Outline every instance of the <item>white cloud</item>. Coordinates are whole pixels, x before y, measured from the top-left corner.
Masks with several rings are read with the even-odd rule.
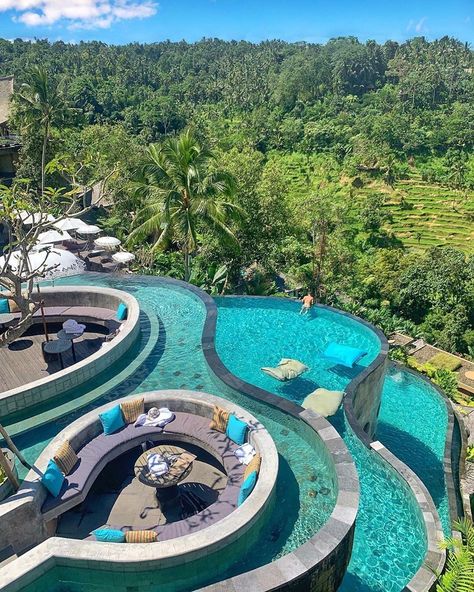
[[[30,27],[53,25],[61,21],[65,22],[70,29],[87,28],[108,28],[115,22],[122,20],[139,19],[148,18],[157,13],[158,5],[155,0],[0,0],[0,13],[10,10],[15,11],[14,19]]]
[[[414,31],[417,33],[423,33],[428,31],[427,27],[425,25],[427,18],[428,17],[424,16],[417,21],[417,20],[411,19],[408,23],[406,28],[407,32]]]

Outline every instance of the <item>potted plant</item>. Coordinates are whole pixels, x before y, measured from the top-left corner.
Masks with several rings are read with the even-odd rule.
[[[0,502],[12,494],[15,490],[13,485],[6,475],[4,470],[0,467]],[[17,471],[14,460],[14,456],[12,452],[7,448],[1,448],[0,453],[4,454],[6,460],[15,476],[18,477]]]

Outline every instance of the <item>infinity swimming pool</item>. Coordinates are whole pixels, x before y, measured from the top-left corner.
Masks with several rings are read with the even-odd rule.
[[[149,347],[144,363],[111,390],[106,388],[123,368],[114,368],[94,386],[97,398],[85,408],[92,408],[125,394],[165,388],[187,388],[212,392],[228,398],[247,408],[265,424],[276,442],[281,458],[281,468],[277,493],[285,502],[269,519],[261,538],[250,552],[238,556],[238,560],[226,567],[226,574],[234,574],[275,559],[303,543],[325,522],[335,503],[334,483],[323,452],[312,448],[296,420],[276,409],[216,383],[215,378],[207,369],[200,343],[205,314],[203,303],[189,291],[166,287],[158,278],[95,276],[68,278],[63,284],[96,284],[114,287],[132,292],[147,312],[150,322],[143,320],[144,334],[136,352],[137,357]],[[381,343],[371,330],[349,318],[321,309],[306,317],[299,317],[297,303],[275,299],[226,298],[217,300],[219,312],[215,345],[221,358],[232,373],[247,381],[298,403],[316,387],[342,388],[378,355]],[[345,592],[399,592],[421,564],[426,550],[426,540],[414,498],[401,479],[352,435],[340,411],[333,423],[343,436],[356,462],[361,482],[362,495],[350,568],[341,589]],[[38,421],[47,421],[47,425],[34,427],[35,418],[29,419],[30,431],[14,438],[29,460],[33,462],[50,439],[85,409],[71,410],[74,403],[69,394],[62,406],[39,410]],[[389,440],[391,427],[410,436],[411,422],[404,417],[407,401],[401,396],[406,386],[390,375],[385,384],[381,414],[380,438],[390,448],[396,439]],[[319,355],[329,340],[365,348],[367,355],[355,371],[335,373]],[[295,357],[309,364],[311,369],[304,377],[288,385],[274,381],[260,371],[260,366],[276,364],[281,357]],[[410,397],[416,400],[422,382],[428,398],[434,402],[427,415],[423,406],[416,410],[416,440],[425,444],[433,437],[433,430],[425,428],[438,411],[439,395],[426,390],[426,383],[410,375],[414,379]],[[47,576],[44,590],[53,590],[51,582],[67,582],[71,590],[88,590],[104,584],[102,572],[94,574],[87,570],[88,587],[78,571],[75,575],[60,570]],[[436,424],[441,434],[427,444],[438,459],[446,431],[442,420]],[[194,579],[194,571],[179,589],[186,590],[208,582],[209,578]],[[73,395],[82,406],[88,397],[87,388]],[[160,325],[160,337],[151,348],[152,334],[156,325]],[[438,463],[429,480],[438,478],[443,467]],[[144,577],[138,582],[146,591],[150,581]],[[446,507],[440,487],[439,509]],[[67,413],[52,424],[52,419],[67,409]],[[19,427],[21,417],[11,420]],[[290,515],[281,508],[292,508]]]
[[[264,424],[274,439],[280,456],[280,466],[276,495],[280,502],[268,518],[258,540],[253,547],[241,549],[229,557],[221,570],[210,570],[202,563],[183,572],[180,587],[163,577],[162,582],[156,574],[152,585],[160,585],[160,590],[191,590],[216,580],[249,570],[272,561],[300,546],[326,522],[334,506],[336,497],[335,474],[323,444],[315,442],[302,422],[279,410],[253,400],[219,383],[209,371],[202,352],[201,339],[206,312],[202,301],[187,290],[170,287],[154,278],[115,278],[108,276],[77,276],[63,281],[69,285],[91,283],[113,287],[130,291],[153,318],[159,329],[159,338],[139,369],[110,391],[93,384],[99,396],[91,403],[55,419],[57,405],[41,409],[41,421],[48,422],[15,436],[15,442],[29,461],[33,462],[51,439],[69,423],[87,410],[98,406],[109,400],[129,394],[168,388],[177,388],[208,391],[242,404]],[[65,582],[73,590],[85,590],[89,584],[107,589],[103,572],[97,572],[91,581],[93,570],[78,570],[64,578],[65,570],[49,573],[36,583],[37,589],[53,590],[52,582]],[[86,385],[79,393],[66,393],[64,406],[74,407],[74,397],[81,397],[92,385]],[[149,574],[133,574],[134,585],[149,586]],[[152,330],[148,327],[134,355],[138,355],[145,347]],[[106,375],[101,377],[103,384],[113,380],[120,369],[113,366]],[[11,418],[17,429],[21,429],[21,417]],[[123,580],[121,590],[132,584]],[[77,579],[82,574],[87,580]]]
[[[224,364],[235,374],[248,382],[300,403],[315,388],[343,389],[362,368],[336,373],[320,355],[329,341],[339,341],[368,351],[361,365],[367,366],[378,354],[381,343],[373,331],[353,320],[339,315],[342,322],[340,327],[334,313],[315,307],[310,318],[299,317],[299,303],[287,300],[238,298],[216,299],[219,311],[216,338],[216,348]],[[403,481],[373,453],[365,448],[346,425],[342,409],[333,419],[333,424],[343,437],[356,463],[361,485],[361,497],[352,557],[348,572],[341,588],[343,592],[393,592],[401,590],[418,569],[425,555],[426,545],[423,528],[413,497]],[[287,385],[270,378],[259,369],[263,366],[276,364],[281,357],[294,357],[309,366],[310,370]]]

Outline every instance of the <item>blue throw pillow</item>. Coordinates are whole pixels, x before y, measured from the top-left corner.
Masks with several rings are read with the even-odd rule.
[[[229,417],[226,430],[226,435],[233,441],[237,444],[240,445],[244,444],[248,427],[246,423],[239,419],[232,413]]]
[[[10,313],[10,308],[8,299],[4,298],[1,298],[0,301],[0,314]]]
[[[120,305],[118,307],[116,315],[117,320],[122,321],[126,319],[127,317],[127,308],[125,304],[124,303],[120,303]]]
[[[246,500],[253,490],[255,486],[257,479],[257,473],[258,472],[254,471],[248,475],[248,476],[244,481],[241,486],[238,499],[238,507]]]
[[[96,540],[102,542],[121,543],[125,542],[125,534],[121,530],[115,529],[110,529],[104,528],[102,529],[98,529],[94,530],[91,534],[95,536]]]
[[[64,481],[64,476],[57,465],[54,460],[50,460],[41,481],[45,488],[50,492],[53,497],[57,497],[60,491]]]
[[[368,353],[357,348],[331,342],[327,347],[323,355],[332,362],[351,368],[363,357]]]
[[[107,436],[108,435],[112,434],[124,426],[125,424],[119,404],[106,411],[99,414],[99,417],[103,426],[104,432]]]

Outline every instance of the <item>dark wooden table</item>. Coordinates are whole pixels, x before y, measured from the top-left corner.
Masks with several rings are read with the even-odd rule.
[[[139,481],[148,486],[155,487],[158,500],[163,503],[167,503],[179,497],[179,493],[178,484],[188,476],[191,471],[196,456],[179,447],[170,445],[160,445],[146,451],[140,455],[135,464],[134,470],[135,474]],[[148,458],[155,454],[159,454],[172,463],[167,473],[160,476],[155,475],[148,469]]]
[[[72,341],[59,339],[57,340],[53,340],[45,343],[43,348],[45,353],[50,354],[55,354],[58,356],[62,369],[64,369],[64,365],[63,361],[62,354],[71,349],[72,345]]]
[[[83,335],[85,330],[80,332],[74,333],[70,333],[66,332],[63,328],[57,334],[58,339],[61,340],[71,341],[72,352],[73,358],[75,363],[77,361],[76,356],[74,345],[74,340],[77,339]]]

